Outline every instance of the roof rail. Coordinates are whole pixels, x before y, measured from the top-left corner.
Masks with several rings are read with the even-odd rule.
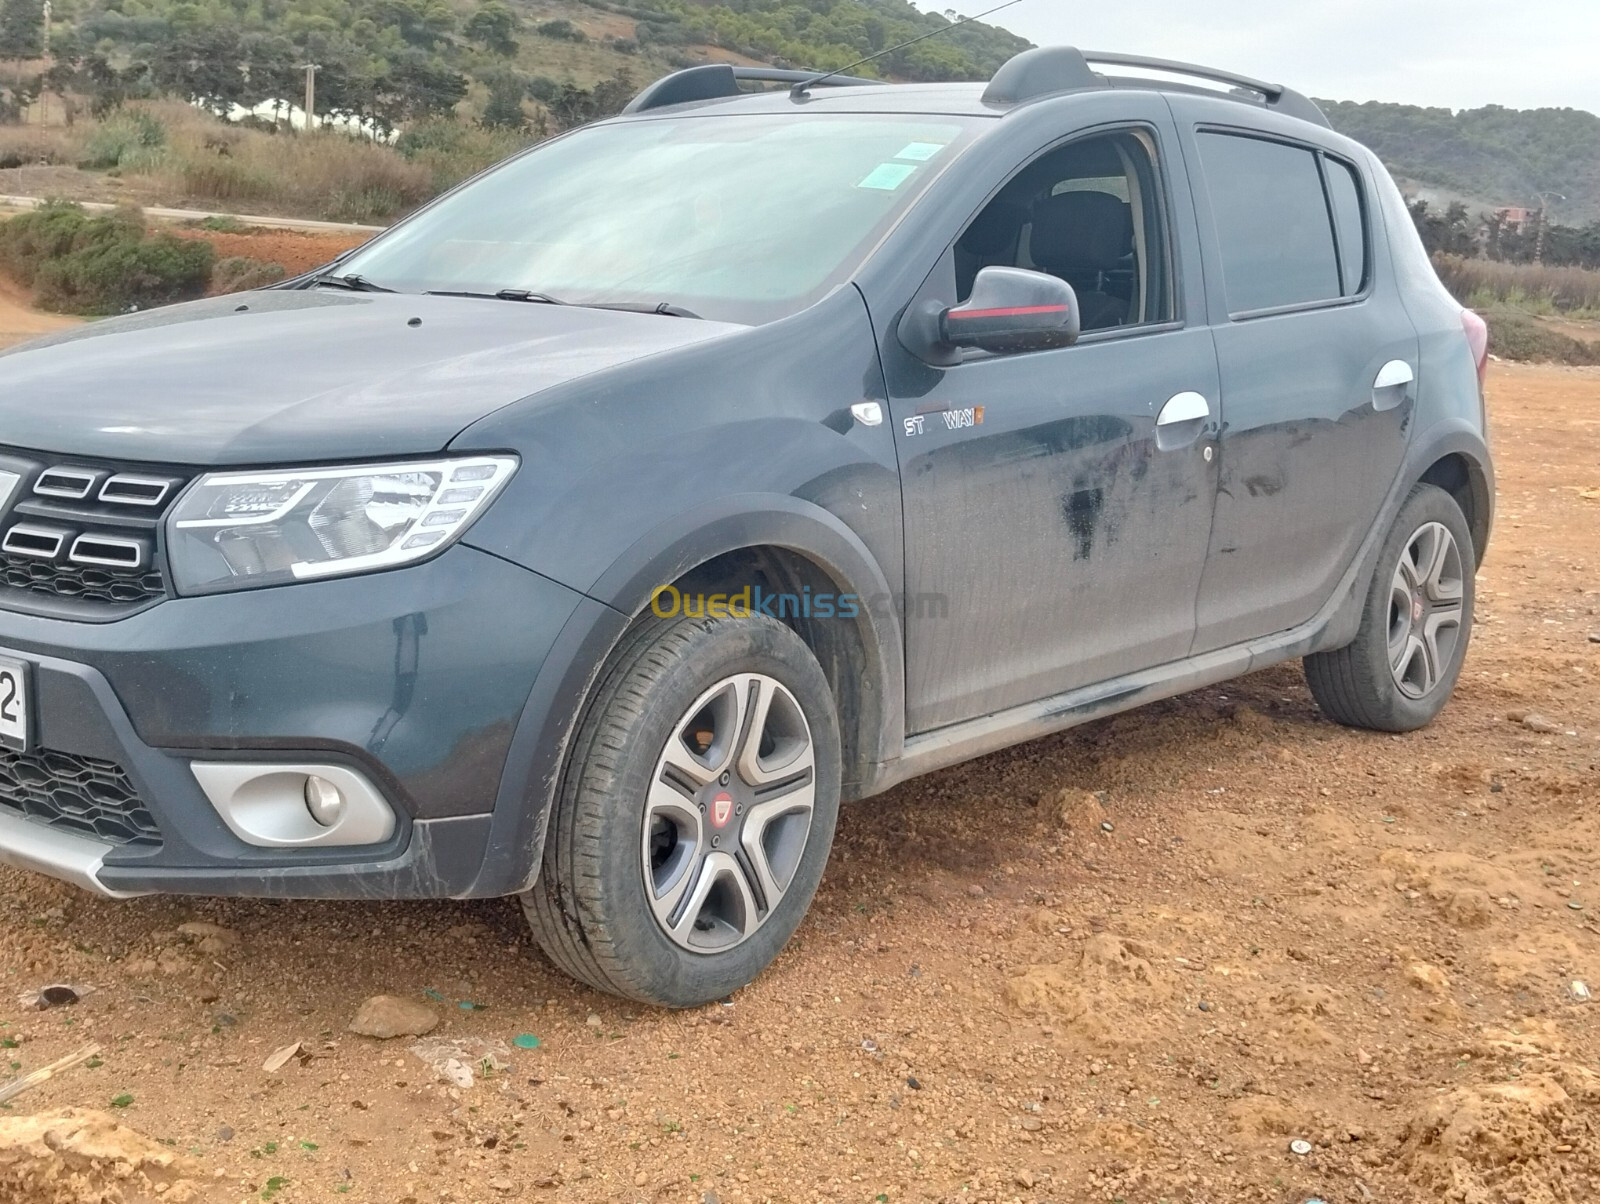
[[[1258,94],[1269,108],[1326,127],[1330,124],[1320,108],[1310,99],[1286,87],[1239,74],[1172,60],[1106,52],[1081,51],[1073,47],[1045,47],[1023,52],[1004,64],[993,78],[983,98],[987,104],[1014,105],[1046,95],[1105,84],[1105,79],[1091,68],[1090,64],[1159,71],[1224,84]]]
[[[1318,105],[1302,94],[1279,84],[1270,83],[1235,73],[1179,61],[1124,54],[1084,51],[1083,56],[1087,62],[1111,66],[1129,67],[1160,71],[1225,84],[1260,94],[1267,106],[1294,117],[1331,128],[1329,121]]]
[[[665,77],[646,87],[624,109],[624,113],[634,113],[680,104],[736,97],[743,94],[739,84],[746,81],[792,85],[802,83],[824,86],[857,86],[881,84],[885,81],[838,75],[820,79],[821,73],[763,67],[746,67],[723,64],[707,64],[681,70]]]

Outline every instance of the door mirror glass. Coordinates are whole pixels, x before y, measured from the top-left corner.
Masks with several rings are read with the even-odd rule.
[[[1081,315],[1073,287],[1057,277],[1021,268],[989,267],[979,272],[967,302],[944,311],[939,319],[940,339],[950,347],[979,349],[998,354],[1018,353],[1068,347],[1078,339]]]

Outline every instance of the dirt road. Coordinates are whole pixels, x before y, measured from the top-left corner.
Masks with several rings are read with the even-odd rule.
[[[96,1040],[103,1054],[17,1099],[10,1116],[77,1105],[106,1111],[147,1138],[102,1131],[64,1142],[123,1150],[172,1199],[430,1201],[1085,1201],[1570,1203],[1600,1199],[1600,1025],[1584,984],[1600,989],[1600,689],[1600,371],[1499,366],[1491,383],[1501,477],[1499,530],[1480,584],[1480,622],[1456,702],[1431,730],[1400,738],[1344,731],[1321,720],[1292,665],[938,774],[847,812],[817,907],[775,969],[729,1003],[686,1014],[654,1013],[574,988],[533,952],[514,904],[294,904],[167,899],[108,903],[20,873],[0,870],[0,1046],[23,1072]],[[381,1043],[345,1031],[362,998],[387,991],[431,1006],[443,1019],[432,1037],[506,1066],[462,1089],[441,1078],[399,1040]],[[36,1161],[0,1141],[0,1160],[31,1204],[85,1198],[88,1162],[53,1153],[35,1133]],[[59,980],[97,988],[77,1006],[29,1012],[16,995]],[[295,1041],[302,1051],[270,1074],[262,1062]]]

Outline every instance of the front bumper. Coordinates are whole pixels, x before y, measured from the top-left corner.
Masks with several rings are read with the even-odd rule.
[[[147,823],[98,827],[139,832],[137,839],[103,838],[49,816],[50,781],[33,789],[29,816],[6,794],[0,772],[0,859],[112,895],[171,892],[289,897],[449,897],[470,894],[482,880],[511,747],[548,653],[582,602],[575,592],[492,555],[460,544],[427,564],[380,574],[206,597],[173,599],[114,623],[86,624],[0,611],[0,653],[32,664],[36,759],[20,768],[40,780],[41,768],[102,775],[120,769],[108,806],[126,806],[129,790],[160,836]],[[213,808],[189,767],[193,761],[332,762],[364,774],[397,813],[395,831],[381,844],[308,849],[259,847],[238,838]],[[486,876],[497,881],[522,876],[527,867],[509,867]],[[15,755],[0,753],[0,765],[18,773]]]

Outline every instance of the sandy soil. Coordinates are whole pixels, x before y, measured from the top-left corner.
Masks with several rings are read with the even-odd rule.
[[[1480,584],[1480,622],[1457,699],[1431,730],[1400,738],[1344,731],[1321,720],[1292,665],[938,774],[848,811],[816,909],[772,972],[728,1003],[681,1015],[648,1011],[577,989],[538,958],[512,902],[389,905],[96,899],[18,872],[0,871],[0,1051],[23,1073],[95,1040],[104,1052],[23,1096],[0,1119],[0,1200],[162,1199],[436,1201],[1264,1201],[1570,1204],[1600,1197],[1600,1037],[1585,983],[1600,988],[1600,821],[1595,810],[1600,721],[1600,371],[1497,365],[1491,385],[1501,478],[1499,530]],[[467,1089],[451,1084],[399,1039],[383,1043],[345,1031],[362,999],[392,992],[433,1008],[445,1054],[497,1068]],[[97,988],[76,1006],[28,1011],[16,997],[58,980]],[[82,1116],[10,1121],[67,1107],[99,1109],[129,1128]],[[123,1158],[85,1159],[80,1144],[128,1142]],[[273,1073],[262,1064],[291,1043],[301,1048]]]
[[[0,276],[0,348],[8,347],[35,337],[80,323],[80,318],[39,312],[28,307],[26,296],[10,281]]]
[[[324,264],[342,252],[366,241],[369,236],[362,234],[320,234],[261,228],[253,228],[238,232],[223,232],[192,228],[174,228],[173,232],[185,237],[203,238],[212,244],[219,259],[240,256],[282,265],[288,275],[295,276]]]

